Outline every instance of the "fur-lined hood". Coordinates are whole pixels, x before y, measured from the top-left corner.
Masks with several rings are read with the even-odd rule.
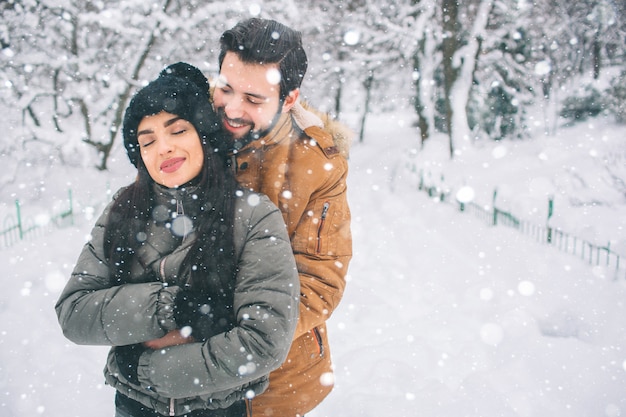
[[[290,112],[296,124],[303,130],[312,126],[316,126],[321,128],[332,136],[334,144],[339,151],[344,157],[348,157],[351,144],[354,137],[354,132],[344,124],[331,117],[329,114],[321,112],[310,105],[305,101],[300,100],[292,108]]]

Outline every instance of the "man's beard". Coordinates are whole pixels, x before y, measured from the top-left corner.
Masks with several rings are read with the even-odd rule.
[[[232,133],[223,128],[224,133],[229,136],[232,142],[232,150],[237,151],[252,142],[267,135],[274,128],[282,113],[278,110],[266,129],[255,130],[255,125],[252,123],[252,128],[243,136],[239,138],[235,138]],[[251,123],[243,119],[228,119],[226,115],[223,107],[216,109],[216,111],[222,123],[226,120],[232,120],[237,123],[246,124],[250,125]]]

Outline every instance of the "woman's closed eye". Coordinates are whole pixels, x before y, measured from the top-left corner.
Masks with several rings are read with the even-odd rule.
[[[190,127],[190,123],[182,118],[177,117],[166,124],[167,133],[173,136],[182,135],[188,132]]]
[[[155,142],[154,140],[148,140],[141,142],[140,140],[139,145],[141,148],[145,148],[149,146]]]

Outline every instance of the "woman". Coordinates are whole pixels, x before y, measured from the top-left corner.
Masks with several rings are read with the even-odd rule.
[[[65,336],[77,344],[112,345],[104,372],[107,383],[116,389],[116,417],[173,416],[201,417],[246,416],[246,402],[267,387],[267,375],[282,363],[288,352],[297,321],[299,284],[295,263],[281,213],[265,196],[239,190],[225,159],[225,141],[221,138],[216,117],[209,102],[207,80],[198,69],[180,62],[169,67],[155,80],[136,94],[126,110],[123,129],[124,142],[129,158],[138,170],[135,182],[119,191],[95,225],[90,240],[83,249],[70,279],[56,304],[56,311]]]

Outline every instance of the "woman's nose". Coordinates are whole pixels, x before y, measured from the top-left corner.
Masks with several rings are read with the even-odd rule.
[[[162,139],[157,141],[159,154],[163,155],[168,153],[172,151],[173,149],[173,145],[172,141],[167,138],[160,138]]]

